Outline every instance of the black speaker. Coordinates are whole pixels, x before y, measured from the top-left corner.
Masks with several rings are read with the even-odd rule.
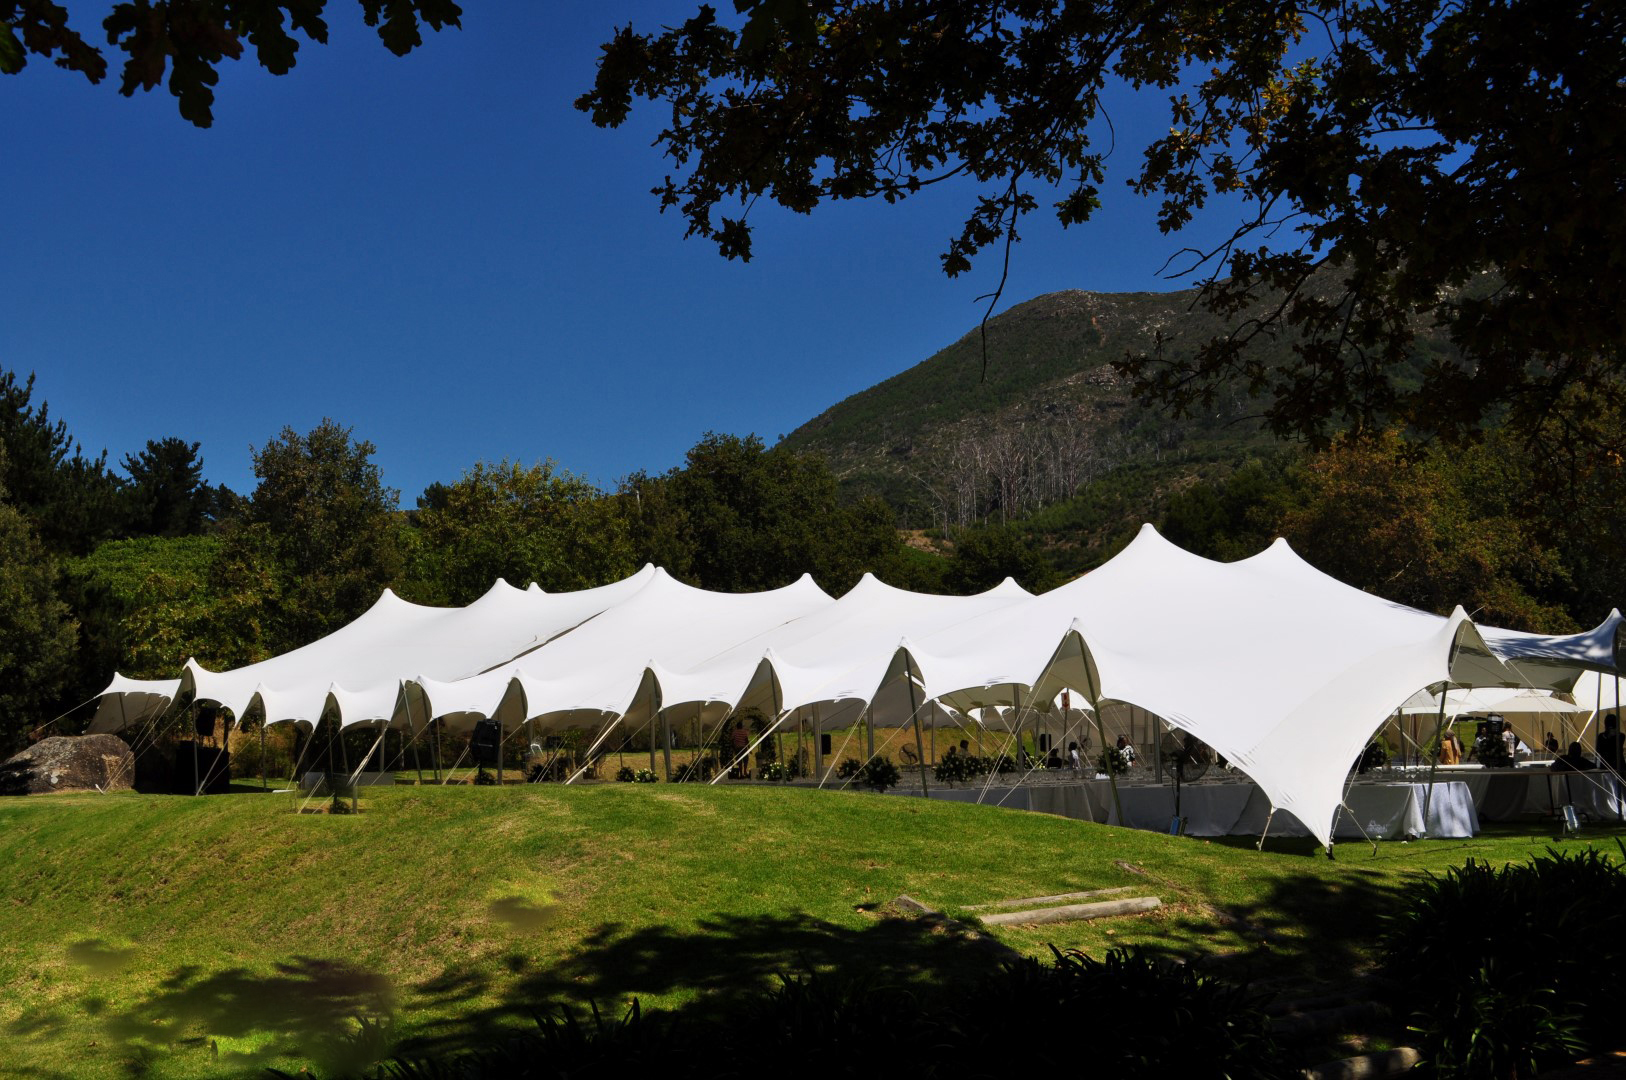
[[[214,734],[218,710],[213,707],[200,707],[195,714],[195,732],[201,738],[212,738]]]
[[[821,754],[826,756],[832,753],[832,735],[828,733],[823,733],[820,735],[821,745]]]
[[[1041,753],[1046,752],[1052,747],[1052,736],[1048,733],[1040,733],[1038,737],[1038,749]]]
[[[477,765],[484,766],[496,766],[500,739],[500,726],[497,720],[485,719],[476,723],[471,739],[471,751]]]

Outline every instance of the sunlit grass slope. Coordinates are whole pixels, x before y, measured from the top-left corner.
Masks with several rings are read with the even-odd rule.
[[[953,915],[983,901],[1123,885],[1143,886],[1167,905],[1155,914],[1116,921],[1000,931],[1003,943],[1036,954],[1050,942],[1099,954],[1116,943],[1139,943],[1178,953],[1252,951],[1281,966],[1351,971],[1367,961],[1375,942],[1375,918],[1409,876],[1479,858],[1523,859],[1552,841],[1545,832],[1446,842],[1341,846],[1336,863],[1283,841],[1266,850],[1115,829],[1023,812],[899,797],[791,789],[603,785],[594,787],[400,788],[371,796],[358,817],[295,813],[287,796],[244,794],[220,797],[64,796],[0,801],[0,900],[6,915],[0,946],[0,1076],[220,1076],[313,1064],[325,1076],[344,1063],[359,1016],[381,1021],[407,1048],[444,1048],[550,1001],[593,1000],[614,1012],[635,996],[646,1005],[678,1006],[698,995],[735,993],[804,967],[832,968],[881,980],[948,977],[991,962],[988,944],[878,910],[902,892]]]

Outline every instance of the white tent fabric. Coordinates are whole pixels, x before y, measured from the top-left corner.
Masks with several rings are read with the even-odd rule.
[[[1386,715],[1419,688],[1456,680],[1514,679],[1490,653],[1460,608],[1447,619],[1395,604],[1340,583],[1306,564],[1281,540],[1253,558],[1223,565],[1191,554],[1165,540],[1148,524],[1125,550],[1094,572],[1026,602],[909,644],[901,660],[918,671],[928,694],[960,707],[1031,702],[1042,709],[1065,686],[1092,700],[1137,704],[1196,736],[1248,773],[1278,809],[1290,811],[1322,842],[1327,844],[1349,766]]]
[[[1573,691],[1578,678],[1585,672],[1619,675],[1626,669],[1626,633],[1621,612],[1614,608],[1605,620],[1592,630],[1572,635],[1543,635],[1489,627],[1482,628],[1485,641],[1492,651],[1519,675],[1522,684],[1534,688],[1564,691]]]
[[[87,728],[87,734],[114,733],[151,720],[162,714],[179,692],[181,680],[139,680],[127,678],[115,672],[109,684],[97,696],[97,708]]]
[[[721,594],[688,587],[653,566],[610,586],[559,595],[502,584],[465,609],[421,608],[388,593],[355,622],[304,648],[231,672],[209,672],[189,660],[178,682],[139,682],[114,676],[95,722],[114,727],[160,711],[179,694],[219,703],[240,716],[261,711],[267,720],[315,723],[328,710],[347,724],[392,721],[418,729],[432,716],[460,723],[496,716],[510,729],[526,720],[546,727],[647,721],[664,709],[714,720],[740,707],[825,728],[850,724],[869,706],[877,726],[905,724],[917,713],[928,723],[972,723],[962,714],[991,708],[1006,728],[1054,708],[1060,691],[1071,689],[1075,707],[1135,706],[1197,736],[1249,774],[1277,808],[1290,811],[1326,843],[1348,770],[1364,743],[1413,693],[1443,686],[1586,685],[1584,672],[1616,672],[1622,640],[1619,612],[1589,633],[1560,638],[1476,628],[1459,608],[1448,619],[1398,605],[1340,583],[1307,565],[1282,540],[1250,559],[1224,565],[1184,552],[1147,526],[1125,550],[1094,572],[1037,597],[1009,583],[974,597],[927,596],[894,589],[869,576],[836,601],[805,577],[786,588],[752,594]]]
[[[635,709],[635,700],[653,688],[645,673],[654,664],[679,668],[693,666],[746,637],[754,637],[836,603],[807,575],[785,588],[755,593],[717,593],[690,587],[658,569],[645,587],[635,595],[574,632],[520,658],[509,668],[512,678],[495,714],[507,728],[529,720],[556,727],[593,717],[620,717]]]
[[[694,667],[681,670],[660,661],[651,665],[662,707],[723,700],[738,708],[757,708],[771,717],[821,705],[821,726],[831,725],[822,715],[863,711],[883,685],[894,650],[907,636],[956,624],[1033,598],[1010,578],[983,594],[966,597],[920,594],[897,589],[866,573],[854,588],[821,610],[741,641]],[[909,721],[889,714],[876,720],[883,726]],[[837,710],[837,703],[849,703],[849,708]]]

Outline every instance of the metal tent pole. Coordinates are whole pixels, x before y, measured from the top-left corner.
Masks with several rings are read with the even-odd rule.
[[[672,775],[671,750],[671,736],[670,719],[662,709],[659,713],[662,726],[662,748],[666,783],[670,783]]]
[[[814,771],[818,777],[820,786],[826,781],[824,757],[822,746],[823,742],[823,734],[820,710],[818,703],[814,703],[813,708]]]
[[[915,683],[911,674],[906,671],[906,677],[909,687],[910,700],[914,722],[918,756],[923,798],[929,798],[928,783],[920,716],[921,706],[916,704]]]
[[[1424,803],[1422,827],[1424,836],[1428,834],[1431,800],[1439,756],[1437,752],[1431,755],[1430,765]],[[1444,728],[1448,695],[1448,684],[1441,683],[1441,703],[1435,735],[1437,739]]]
[[[259,735],[260,735],[260,745],[261,755],[260,768],[262,783],[262,790],[268,789],[267,776],[266,751],[266,732],[264,719],[262,718]]]

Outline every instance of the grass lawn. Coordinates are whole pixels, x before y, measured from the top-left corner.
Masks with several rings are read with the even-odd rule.
[[[1021,811],[867,794],[777,788],[609,785],[379,788],[356,817],[293,813],[289,796],[63,796],[0,800],[0,901],[7,914],[0,950],[0,1075],[49,1077],[216,1076],[312,1065],[325,1077],[356,1054],[357,1016],[381,1021],[406,1050],[453,1046],[551,1001],[591,999],[616,1013],[634,996],[646,1005],[679,1006],[702,994],[729,994],[810,965],[888,980],[944,977],[989,963],[985,944],[878,910],[901,892],[950,913],[988,900],[1141,884],[1167,905],[1151,915],[1095,923],[1000,929],[1001,942],[1037,955],[1050,943],[1096,954],[1126,942],[1177,953],[1249,953],[1262,968],[1348,973],[1370,962],[1382,913],[1408,878],[1466,860],[1520,861],[1554,843],[1550,825],[1492,832],[1475,840],[1339,845],[1337,862],[1313,853],[1311,841],[1213,842],[1117,829]],[[1596,829],[1559,846],[1614,845],[1618,830]]]

